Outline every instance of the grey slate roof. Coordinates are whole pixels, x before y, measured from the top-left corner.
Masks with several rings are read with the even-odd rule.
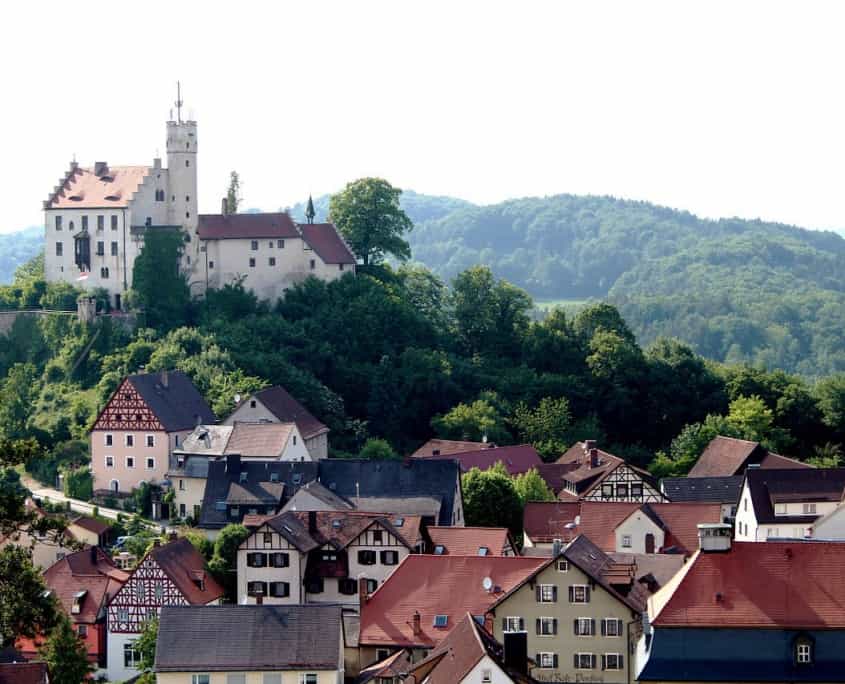
[[[665,478],[661,480],[661,489],[671,502],[704,502],[728,504],[737,504],[742,487],[743,479],[742,474],[732,476],[718,476],[690,478],[686,477]]]
[[[217,420],[208,404],[186,374],[181,371],[166,371],[166,382],[164,372],[131,375],[127,378],[168,432],[192,429],[200,422],[213,424]]]
[[[311,604],[283,606],[165,606],[161,612],[155,660],[155,672],[206,671],[240,671],[249,670],[276,671],[310,669],[317,670],[337,670],[341,668],[341,606]]]

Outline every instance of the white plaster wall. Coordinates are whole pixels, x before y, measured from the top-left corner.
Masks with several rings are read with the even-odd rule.
[[[513,684],[513,680],[487,655],[484,655],[470,672],[461,680],[460,684],[479,684],[483,681],[482,676],[485,670],[488,670],[492,676],[491,680],[492,684]]]
[[[206,478],[196,478],[180,477],[180,476],[167,477],[171,481],[174,492],[174,499],[175,513],[172,515],[180,515],[180,504],[184,504],[186,511],[185,515],[190,516],[194,516],[194,506],[201,506],[204,494],[206,482]],[[184,489],[179,489],[180,481],[183,483]]]
[[[121,682],[135,676],[140,672],[135,668],[128,668],[124,666],[124,645],[137,639],[139,634],[117,633],[107,632],[107,674],[109,681],[116,682]]]
[[[635,553],[642,554],[646,553],[645,539],[647,534],[654,534],[654,552],[658,552],[665,545],[665,532],[640,510],[636,510],[615,529],[615,552]],[[631,536],[631,547],[623,547],[623,538],[626,534]]]
[[[813,537],[817,538],[835,540],[845,540],[845,506],[839,506],[833,513],[818,521],[812,526],[811,533]]]
[[[193,674],[199,673],[210,674],[210,684],[227,684],[227,672],[204,672],[192,669],[179,673],[175,672],[157,673],[157,684],[191,684]],[[297,670],[281,672],[282,684],[300,684],[302,673],[316,673],[318,677],[318,684],[340,684],[343,680],[343,673],[336,671]],[[263,684],[264,672],[271,673],[278,673],[278,671],[267,670],[265,671],[242,671],[246,676],[246,684]]]
[[[735,532],[734,536],[737,541],[757,541],[757,523],[747,482],[745,482],[740,495],[735,522]]]

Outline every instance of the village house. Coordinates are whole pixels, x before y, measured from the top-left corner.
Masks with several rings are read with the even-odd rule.
[[[344,684],[343,638],[340,606],[246,606],[226,605],[222,606],[169,606],[162,609],[154,668],[157,684]]]
[[[180,370],[127,376],[120,384],[97,417],[90,433],[91,465],[95,493],[129,493],[143,483],[161,483],[166,479],[171,451],[179,447],[198,423],[214,423],[216,419],[210,408],[190,379]]]
[[[273,386],[258,391],[240,401],[230,416],[224,421],[224,425],[232,425],[237,422],[255,422],[294,423],[313,461],[328,458],[328,438],[329,428],[312,415],[308,410],[281,386]]]
[[[507,528],[483,527],[454,527],[428,526],[426,530],[430,541],[426,548],[426,552],[439,555],[515,556],[519,554]]]
[[[735,517],[743,481],[743,475],[732,475],[730,476],[683,477],[663,478],[660,482],[661,491],[671,502],[700,503],[719,503],[722,508],[722,516],[723,522],[733,522]]]
[[[10,545],[17,545],[29,550],[33,566],[41,571],[45,570],[64,557],[73,549],[73,538],[67,534],[61,535],[57,538],[53,534],[43,535],[34,530],[30,533],[27,529],[14,529],[5,534],[0,534],[0,549]],[[25,502],[26,511],[40,518],[47,515],[33,499],[27,498]]]
[[[634,669],[629,657],[632,645],[636,643],[641,612],[645,610],[648,588],[636,580],[636,567],[616,563],[582,534],[493,602],[487,612],[493,636],[501,643],[505,643],[509,633],[527,634],[527,651],[533,662],[530,672],[535,679],[551,682],[574,681],[595,677],[606,683],[631,683]]]
[[[93,546],[107,547],[111,545],[114,537],[111,525],[101,519],[85,516],[79,516],[69,522],[65,532],[67,536],[82,544]]]
[[[239,604],[285,604],[328,603],[358,605],[360,590],[366,594],[374,592],[410,553],[419,553],[425,545],[420,516],[386,516],[379,514],[356,512],[289,512],[263,520],[239,546],[237,557],[237,599]]]
[[[321,511],[325,510],[338,511],[345,511],[354,510],[355,506],[349,501],[339,496],[316,480],[304,484],[288,499],[282,509],[282,513],[289,510],[296,511]]]
[[[661,502],[667,500],[649,473],[627,463],[622,459],[597,448],[594,440],[586,440],[572,446],[554,463],[540,465],[537,470],[560,501],[594,500],[599,501],[648,502]]]
[[[735,537],[737,541],[762,541],[779,538],[794,538],[801,539],[814,536],[814,524],[820,523],[819,535],[832,534],[839,525],[832,522],[840,516],[831,516],[822,522],[821,517],[830,515],[839,508],[845,488],[845,468],[815,469],[765,469],[759,466],[747,467],[736,514]]]
[[[93,547],[69,554],[44,571],[44,581],[50,593],[69,618],[76,633],[85,645],[89,661],[94,669],[101,671],[107,666],[106,606],[109,600],[113,598],[128,578],[128,574],[116,568],[109,557],[100,548]],[[39,646],[43,644],[43,638],[18,640],[17,647],[26,659],[37,658]]]
[[[845,682],[845,615],[841,608],[845,600],[845,577],[841,570],[845,561],[845,545],[838,543],[808,542],[731,543],[729,525],[702,527],[701,549],[673,581],[649,599],[645,632],[638,645],[638,680],[644,682],[778,682]]]
[[[432,438],[419,447],[416,451],[411,454],[411,458],[421,458],[448,455],[459,453],[479,450],[495,446],[495,444],[488,442],[482,442],[451,440]]]
[[[441,643],[467,612],[482,619],[492,605],[501,597],[546,563],[547,559],[535,558],[489,556],[409,555],[404,561],[372,595],[362,597],[359,644],[361,668],[384,660],[394,651],[407,648],[414,662],[419,662]]]
[[[157,539],[154,546],[137,565],[125,582],[108,603],[107,620],[108,678],[113,681],[122,681],[138,675],[139,654],[134,645],[148,619],[158,616],[163,606],[207,605],[219,602],[224,592],[215,579],[206,573],[204,558],[186,538],[172,540],[166,544],[159,544]]]
[[[757,465],[765,469],[776,469],[781,468],[792,469],[813,467],[808,464],[786,457],[771,452],[757,442],[722,436],[716,436],[706,447],[688,474],[688,478],[715,477],[724,477],[742,475],[749,465]]]
[[[533,468],[538,468],[543,464],[542,460],[534,447],[528,444],[500,447],[493,444],[485,444],[483,447],[461,452],[447,450],[447,453],[441,453],[429,455],[413,456],[415,458],[453,460],[459,463],[462,472],[466,472],[473,468],[477,468],[483,471],[491,468],[501,462],[510,476],[516,476],[524,473]]]
[[[0,662],[0,684],[49,684],[49,678],[47,664],[43,662]]]

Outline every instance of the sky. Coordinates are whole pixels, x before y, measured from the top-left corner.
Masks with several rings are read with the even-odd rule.
[[[232,169],[242,176],[244,205],[270,211],[337,190],[358,177],[379,175],[399,187],[491,204],[508,198],[562,193],[611,195],[654,202],[711,217],[763,218],[815,228],[845,229],[845,204],[841,193],[845,155],[845,41],[841,40],[845,3],[764,1],[644,2],[425,1],[259,2],[50,2],[8,3],[0,31],[0,151],[0,186],[6,187],[1,233],[44,222],[41,205],[74,156],[80,163],[147,164],[164,153],[165,125],[181,80],[186,110],[198,120],[200,211],[217,212]]]

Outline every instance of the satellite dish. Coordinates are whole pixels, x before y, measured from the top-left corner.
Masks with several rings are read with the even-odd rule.
[[[490,592],[493,587],[493,582],[491,578],[489,577],[484,577],[482,584],[484,590]]]
[[[234,396],[234,402],[235,404],[239,404],[241,400],[241,395],[237,393]]]

